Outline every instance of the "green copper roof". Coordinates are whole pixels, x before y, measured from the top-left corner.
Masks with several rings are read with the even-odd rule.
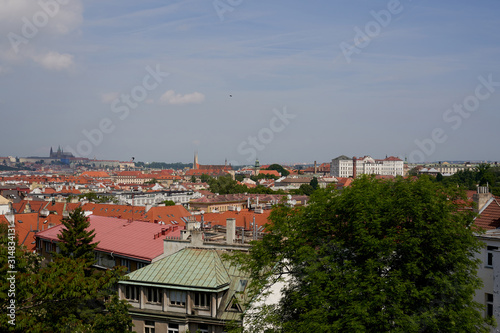
[[[140,283],[149,283],[198,288],[219,289],[230,284],[231,279],[217,250],[186,248],[154,263],[128,274],[129,280],[124,282],[131,282],[136,281]]]

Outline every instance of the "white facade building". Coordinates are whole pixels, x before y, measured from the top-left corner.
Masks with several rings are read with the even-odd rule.
[[[192,200],[197,199],[202,197],[201,193],[188,190],[186,191],[160,191],[145,193],[122,193],[115,195],[120,204],[139,205],[157,204],[167,200],[173,201],[177,204],[182,204],[186,205]]]
[[[391,156],[384,159],[374,159],[370,156],[366,156],[361,158],[355,158],[357,157],[350,158],[344,155],[342,155],[332,160],[330,174],[334,177],[354,177],[361,174],[389,175],[392,176],[404,176],[404,161],[398,158]]]

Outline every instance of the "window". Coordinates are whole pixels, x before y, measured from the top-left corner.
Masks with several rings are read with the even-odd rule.
[[[210,304],[210,294],[206,293],[198,292],[195,293],[194,301],[194,305],[195,307],[204,308],[208,308]]]
[[[156,322],[152,321],[145,320],[144,325],[144,332],[147,333],[154,333],[155,331],[155,323]]]
[[[198,331],[201,333],[207,333],[209,332],[208,325],[204,324],[199,324],[198,327]]]
[[[147,263],[139,262],[137,264],[137,269],[143,268],[144,267],[148,265]]]
[[[486,302],[486,316],[488,317],[492,317],[493,315],[493,294],[489,294],[487,293],[485,294]]]
[[[49,242],[45,241],[45,251],[47,252],[51,252],[52,250],[52,244]]]
[[[139,300],[139,287],[137,286],[126,285],[125,290],[125,298],[130,301],[134,301],[138,302]]]
[[[123,259],[122,257],[121,261],[121,265],[126,267],[127,268],[127,272],[130,272],[131,270],[131,265],[130,260],[126,259]]]
[[[487,266],[490,266],[490,268],[493,264],[493,251],[499,250],[498,249],[498,247],[494,246],[487,246]]]
[[[162,302],[162,290],[159,288],[150,287],[148,288],[147,289],[147,302],[150,303],[157,303],[161,304]]]
[[[169,323],[168,326],[168,333],[178,333],[179,331],[179,326],[180,325],[176,324]]]
[[[177,291],[171,290],[169,296],[171,305],[180,306],[184,307],[186,302],[186,293],[183,291]]]

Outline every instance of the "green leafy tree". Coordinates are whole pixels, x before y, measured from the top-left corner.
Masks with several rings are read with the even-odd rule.
[[[192,182],[190,183],[196,183],[197,181],[197,179],[194,175],[192,176],[190,181]]]
[[[164,206],[173,206],[177,204],[173,201],[171,200],[166,200],[162,202],[166,205]]]
[[[236,191],[237,185],[238,185],[236,181],[232,179],[231,175],[228,174],[220,177],[216,179],[215,178],[211,178],[208,182],[208,183],[210,187],[210,191],[213,193],[218,193],[222,195],[225,194],[230,194],[238,192]]]
[[[58,256],[63,257],[82,258],[91,261],[95,260],[93,250],[97,247],[98,243],[92,243],[95,236],[94,230],[87,230],[90,224],[82,209],[79,207],[68,214],[70,217],[60,220],[65,227],[61,229],[61,233],[58,235],[60,252]]]
[[[273,164],[268,167],[267,166],[267,170],[274,170],[278,171],[281,175],[285,177],[289,175],[291,173],[279,164]]]
[[[491,164],[481,163],[476,167],[474,171],[476,172],[476,179],[478,183],[478,185],[483,186],[487,185],[488,184],[494,184],[495,182],[495,175],[492,171]]]
[[[297,194],[302,195],[306,195],[310,196],[314,191],[314,188],[309,184],[301,184],[297,192]]]
[[[210,176],[206,174],[202,174],[200,177],[201,182],[207,183],[213,178],[211,177]]]
[[[312,185],[313,190],[315,190],[319,187],[319,183],[317,178],[315,177],[313,177],[310,182],[311,187]]]
[[[473,301],[474,291],[482,285],[476,271],[480,261],[473,256],[482,245],[474,235],[473,212],[463,209],[465,194],[455,187],[446,187],[427,178],[385,181],[365,176],[357,179],[341,193],[333,188],[319,189],[313,193],[308,206],[299,208],[280,206],[272,211],[267,233],[261,241],[255,242],[249,254],[236,254],[236,260],[251,276],[250,295],[256,302],[266,293],[267,287],[278,280],[288,277],[279,303],[262,307],[248,313],[249,332],[265,331],[270,332],[489,332],[491,321],[482,316],[481,305]]]
[[[118,200],[112,196],[108,195],[100,195],[94,192],[87,192],[89,193],[80,194],[79,197],[80,199],[84,199],[97,203],[107,203],[109,202],[118,203]]]

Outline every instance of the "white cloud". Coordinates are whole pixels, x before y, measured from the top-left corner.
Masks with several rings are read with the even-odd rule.
[[[62,1],[58,0],[44,0],[40,1],[26,0],[0,0],[0,31],[6,38],[0,38],[0,59],[10,64],[21,64],[27,60],[32,59],[46,68],[58,70],[65,69],[73,64],[73,56],[66,54],[60,54],[56,52],[51,52],[44,55],[40,55],[50,42],[57,42],[57,37],[69,34],[77,30],[83,21],[83,6],[81,0]],[[48,49],[56,49],[53,45]]]
[[[119,94],[118,92],[108,92],[110,93],[105,93],[101,94],[101,100],[104,104],[108,104],[112,102],[113,101],[118,98]]]
[[[160,98],[161,103],[170,104],[180,105],[187,104],[198,104],[204,101],[205,95],[199,92],[195,92],[188,94],[183,95],[176,93],[172,90],[167,90]]]
[[[61,54],[57,52],[49,52],[43,55],[38,55],[33,57],[34,61],[40,64],[45,68],[51,70],[62,70],[70,68],[73,64],[73,55],[67,54]]]
[[[0,0],[0,27],[3,31],[12,32],[21,35],[23,34],[23,28],[29,30],[29,26],[35,27],[36,32],[47,32],[51,34],[67,34],[77,28],[83,22],[83,7],[80,0],[65,1],[49,0],[42,1],[24,0]]]

